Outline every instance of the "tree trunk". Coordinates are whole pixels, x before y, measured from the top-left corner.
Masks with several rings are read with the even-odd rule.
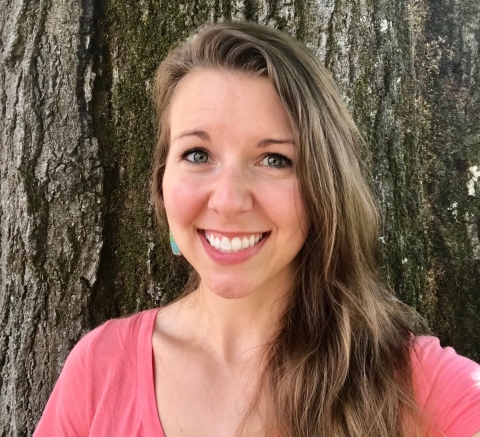
[[[96,282],[103,237],[103,171],[98,156],[98,142],[93,135],[90,105],[95,75],[92,71],[93,57],[91,53],[92,29],[92,10],[89,4],[17,0],[0,2],[1,55],[0,60],[0,191],[0,269],[0,436],[30,436],[68,352],[88,327],[91,288]]]
[[[422,312],[441,339],[476,360],[480,360],[480,229],[480,189],[477,180],[480,163],[480,5],[477,0],[308,0],[281,1],[185,0],[182,4],[168,0],[55,2],[16,0],[0,0],[0,108],[0,238],[0,436],[30,435],[69,350],[83,333],[110,317],[127,314],[167,302],[181,289],[187,270],[171,254],[156,232],[148,192],[152,151],[155,141],[155,118],[150,98],[153,73],[173,43],[184,38],[201,23],[227,19],[256,21],[278,27],[302,39],[331,70],[369,146],[365,154],[382,209],[382,261],[386,277],[399,296]]]

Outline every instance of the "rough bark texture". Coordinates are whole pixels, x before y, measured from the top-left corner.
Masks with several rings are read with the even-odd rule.
[[[22,436],[30,435],[69,350],[87,329],[89,317],[88,304],[92,287],[96,281],[103,236],[102,191],[103,171],[98,158],[98,143],[92,132],[92,122],[89,112],[94,76],[92,72],[93,59],[90,53],[92,13],[89,3],[34,1],[0,1],[1,54],[0,61],[0,288],[0,436]]]
[[[278,27],[302,39],[331,70],[369,146],[365,155],[380,202],[384,224],[380,238],[383,243],[382,261],[386,277],[401,298],[420,310],[443,341],[456,347],[458,351],[480,361],[480,241],[480,188],[477,182],[480,159],[480,5],[477,0],[313,0],[280,1],[186,0],[180,3],[167,0],[58,2],[15,0],[0,0],[0,160],[0,436],[30,435],[68,351],[85,331],[112,317],[167,303],[181,288],[186,272],[157,235],[148,198],[149,171],[155,133],[154,116],[150,99],[152,76],[171,45],[202,23],[228,19],[256,21]]]

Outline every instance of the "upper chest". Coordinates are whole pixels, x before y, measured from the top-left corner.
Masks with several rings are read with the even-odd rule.
[[[234,437],[253,401],[257,387],[257,376],[253,366],[241,363],[229,366],[220,364],[206,354],[192,348],[157,339],[153,346],[154,358],[155,394],[159,416],[166,437],[186,437],[217,436]],[[245,424],[249,435],[253,435],[255,429],[261,429],[262,422],[258,414],[254,413]]]

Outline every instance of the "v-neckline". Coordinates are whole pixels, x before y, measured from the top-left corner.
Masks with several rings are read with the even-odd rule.
[[[144,317],[141,324],[137,349],[137,376],[138,380],[137,389],[137,399],[139,399],[143,425],[147,436],[166,437],[161,424],[161,420],[159,416],[155,392],[155,385],[153,343],[153,333],[157,314],[160,309],[158,308],[149,311]]]

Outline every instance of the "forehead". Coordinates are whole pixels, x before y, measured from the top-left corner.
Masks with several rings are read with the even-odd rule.
[[[250,75],[238,72],[229,72],[213,70],[200,70],[187,74],[178,84],[172,98],[169,116],[171,138],[177,135],[184,129],[228,129],[236,131],[247,131],[253,134],[263,134],[292,135],[290,120],[282,102],[269,79],[262,77],[254,77]]]

